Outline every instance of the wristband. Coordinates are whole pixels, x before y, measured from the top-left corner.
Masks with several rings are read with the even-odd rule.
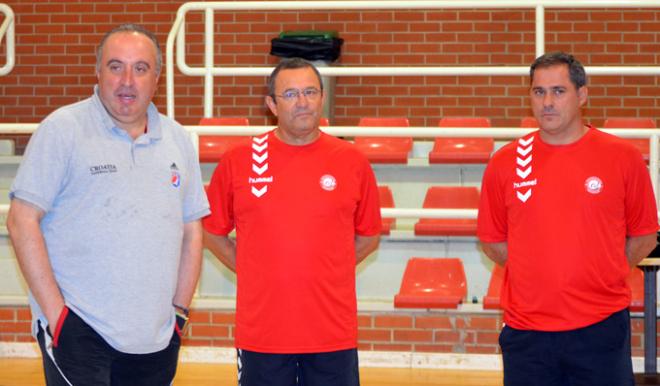
[[[186,335],[188,328],[189,324],[189,320],[188,317],[177,311],[175,314],[175,328],[177,331],[180,337]],[[179,321],[183,321],[180,325]]]
[[[172,303],[172,305],[176,310],[181,312],[183,317],[184,315],[187,320],[189,316],[189,309],[179,305]]]

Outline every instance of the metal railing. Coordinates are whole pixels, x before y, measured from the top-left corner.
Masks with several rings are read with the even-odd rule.
[[[364,127],[352,126],[321,127],[324,132],[336,136],[378,136],[423,138],[446,137],[491,137],[497,139],[515,139],[538,129],[526,128],[457,128],[445,127],[441,128],[419,127],[394,128],[390,127],[370,127],[366,131]],[[658,203],[658,185],[660,169],[660,163],[658,159],[660,150],[660,129],[632,129],[618,128],[616,129],[606,129],[602,131],[625,138],[642,138],[650,140],[649,163],[649,171],[654,191]],[[436,209],[414,208],[381,208],[382,217],[407,218],[460,218],[473,219],[477,217],[477,210],[471,209]],[[199,135],[257,135],[272,129],[274,126],[184,126],[191,136],[196,151],[199,150]],[[30,134],[37,128],[38,124],[26,124],[0,123],[0,134]],[[0,213],[6,213],[1,205]]]
[[[15,62],[15,18],[12,9],[7,5],[3,3],[0,3],[0,11],[4,16],[2,24],[0,26],[0,46],[2,46],[3,41],[6,48],[5,53],[5,58],[6,62],[4,66],[0,67],[0,76],[6,75],[13,70]]]
[[[540,57],[545,51],[545,8],[660,8],[660,0],[463,0],[413,0],[409,1],[391,0],[357,0],[355,1],[247,1],[225,2],[192,2],[183,4],[178,10],[176,18],[168,35],[166,50],[166,72],[167,116],[174,118],[174,46],[176,41],[177,68],[185,75],[204,77],[204,117],[211,117],[213,110],[213,77],[218,76],[268,76],[273,67],[216,67],[214,63],[214,11],[237,11],[328,10],[360,10],[383,9],[403,10],[424,9],[495,9],[510,8],[535,10],[535,55]],[[323,76],[462,76],[478,75],[491,76],[514,75],[527,75],[529,70],[527,66],[465,66],[433,67],[407,66],[405,67],[322,67],[318,69]],[[191,11],[204,11],[205,32],[204,37],[204,67],[193,67],[186,64],[186,43],[185,26],[186,14]],[[585,68],[589,75],[660,75],[660,66],[590,66]]]

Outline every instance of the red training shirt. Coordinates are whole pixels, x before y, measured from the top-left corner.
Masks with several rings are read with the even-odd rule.
[[[505,322],[513,328],[546,331],[558,331],[576,329],[601,321],[613,313],[630,306],[631,294],[626,278],[630,271],[624,249],[627,237],[653,234],[658,228],[656,203],[647,168],[639,151],[623,140],[590,127],[589,131],[575,143],[559,146],[544,144],[537,131],[507,145],[494,155],[484,174],[478,220],[478,236],[482,242],[508,242],[508,254],[501,298]]]
[[[328,352],[357,347],[357,313],[355,289],[355,235],[374,236],[380,234],[381,222],[376,181],[370,166],[365,157],[349,143],[322,133],[315,142],[302,146],[289,145],[280,141],[272,131],[262,136],[253,138],[251,146],[238,146],[223,157],[214,173],[208,191],[212,214],[203,220],[204,228],[213,234],[226,235],[235,227],[237,234],[237,280],[236,347],[247,350],[270,353],[295,353]]]

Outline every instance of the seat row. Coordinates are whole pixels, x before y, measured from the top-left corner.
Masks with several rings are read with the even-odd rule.
[[[427,189],[422,207],[429,209],[477,209],[479,204],[479,191],[477,187],[471,186],[432,186]],[[414,234],[421,236],[475,236],[477,227],[476,219],[436,219],[422,218],[414,225]],[[381,208],[394,208],[394,202],[392,193],[390,188],[385,185],[378,186],[379,192],[379,197]],[[389,235],[392,229],[396,227],[396,220],[392,218],[383,218],[381,235]]]
[[[477,209],[479,201],[479,193],[476,187],[452,186],[433,186],[428,189],[426,195],[423,206],[424,208],[441,209]],[[476,236],[476,219],[426,219],[422,218],[415,225],[415,235],[438,236]],[[380,208],[394,208],[394,202],[392,193],[389,186],[378,186]],[[390,235],[391,231],[396,225],[396,219],[392,218],[382,218],[381,235]],[[208,185],[205,185],[205,190],[208,190]]]
[[[466,299],[467,293],[466,278],[461,258],[429,258],[413,257],[408,260],[401,284],[399,293],[394,297],[394,308],[447,309],[456,309]],[[504,268],[496,264],[492,271],[487,293],[482,300],[484,309],[500,309],[500,296],[504,275]],[[636,312],[644,312],[644,285],[643,272],[637,268],[633,268],[627,279],[632,291],[632,301],[630,305],[630,310]]]
[[[473,164],[487,163],[494,149],[494,139],[486,137],[472,138],[452,138],[442,137],[435,138],[433,148],[429,153],[429,163],[434,164],[461,163]],[[373,163],[381,163],[406,164],[413,145],[413,137],[367,137],[361,136],[354,138],[354,143],[367,157]],[[200,136],[200,162],[217,162],[229,148],[239,143],[248,141],[247,137],[235,136]],[[440,119],[438,126],[444,127],[491,128],[490,119],[479,117],[464,118],[449,117]],[[610,118],[605,121],[603,128],[655,128],[655,121],[650,118]],[[409,127],[409,119],[402,117],[386,117],[370,118],[360,118],[358,126],[367,127]],[[248,118],[202,118],[199,125],[212,125],[221,126],[225,125],[238,126],[249,125]],[[649,156],[649,141],[645,139],[627,139],[641,151],[648,162]],[[538,123],[534,117],[524,117],[520,124],[520,128],[538,128]],[[328,120],[323,118],[320,126],[329,126]]]

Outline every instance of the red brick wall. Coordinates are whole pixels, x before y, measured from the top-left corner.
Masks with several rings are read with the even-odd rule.
[[[341,65],[528,65],[534,57],[534,14],[532,10],[504,10],[325,11],[229,12],[216,14],[216,63],[220,65],[272,66],[278,60],[269,55],[270,40],[283,30],[337,30],[345,40]],[[55,108],[88,96],[94,81],[94,47],[107,30],[121,22],[138,22],[155,31],[163,45],[181,1],[165,0],[121,2],[91,1],[8,0],[16,15],[17,63],[11,75],[0,78],[0,122],[37,122]],[[443,116],[487,116],[498,126],[515,126],[528,112],[526,77],[391,77],[342,77],[337,80],[335,124],[356,124],[360,116],[409,116],[413,125],[432,126]],[[546,10],[547,51],[560,49],[575,52],[585,65],[658,65],[660,61],[660,9],[560,10]],[[585,117],[599,126],[607,116],[659,117],[658,76],[600,76],[591,78],[590,101]],[[216,77],[215,115],[248,116],[253,124],[265,124],[271,120],[263,104],[265,78],[261,77]],[[178,76],[176,80],[176,116],[183,124],[195,124],[203,114],[202,79]],[[195,13],[188,16],[189,65],[202,64],[202,13]],[[155,103],[164,111],[165,105],[164,78]]]
[[[495,354],[499,353],[498,338],[502,323],[502,313],[493,313],[421,312],[363,312],[358,315],[358,342],[360,350],[371,351],[390,351],[456,353],[472,353]],[[182,344],[191,346],[233,347],[235,325],[234,312],[208,309],[195,309],[191,311],[189,332]],[[11,342],[21,342],[32,341],[30,334],[30,313],[28,307],[0,307],[0,341]],[[633,356],[643,356],[643,318],[633,317],[632,322],[632,340]],[[660,348],[660,338],[656,339]]]
[[[0,307],[0,341],[9,342],[28,342],[33,341],[30,331],[31,325],[31,316],[29,308],[24,306],[10,307],[4,306],[6,307]]]

